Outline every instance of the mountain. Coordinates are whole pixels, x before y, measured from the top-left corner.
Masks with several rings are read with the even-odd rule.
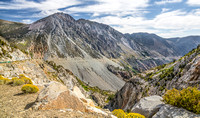
[[[173,47],[177,48],[175,49],[180,53],[178,54],[184,55],[194,48],[194,46],[197,47],[200,43],[199,36],[186,36],[188,37],[178,38],[170,38],[166,40],[172,45],[174,45]]]
[[[116,109],[120,109],[129,110],[142,98],[146,96],[156,95],[160,95],[161,96],[168,90],[175,88],[179,90],[186,88],[190,86],[194,87],[196,86],[199,91],[200,87],[199,85],[200,83],[200,78],[199,74],[200,70],[200,44],[198,47],[194,49],[178,60],[174,62],[156,67],[152,69],[137,75],[125,84],[120,91],[116,93],[115,97],[111,103],[111,108]]]
[[[125,68],[135,72],[140,72],[159,65],[172,61],[173,59],[177,59],[184,54],[190,49],[196,47],[192,45],[187,47],[187,50],[182,50],[179,48],[187,43],[173,44],[179,40],[169,39],[165,39],[154,34],[143,33],[129,34],[123,34],[118,31],[107,25],[82,19],[76,20],[68,14],[60,13],[56,13],[49,16],[39,20],[31,24],[24,24],[0,20],[0,35],[6,39],[11,45],[17,47],[21,50],[28,53],[32,58],[37,58],[43,59],[49,61],[54,61],[57,65],[61,65],[70,70],[81,80],[88,84],[92,86],[97,86],[101,89],[106,90],[110,90],[114,91],[118,90],[123,86],[125,82],[119,77],[115,75],[106,68],[110,65],[113,65],[114,67]],[[199,41],[200,37],[195,38]]]

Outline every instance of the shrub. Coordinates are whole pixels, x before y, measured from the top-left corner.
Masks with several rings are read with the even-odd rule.
[[[13,86],[17,86],[25,84],[25,81],[21,79],[17,78],[13,79],[12,78]]]
[[[7,84],[8,84],[12,81],[10,79],[2,77],[1,75],[0,77],[0,85]]]
[[[23,76],[25,77],[21,77],[19,78],[25,81],[25,84],[33,84],[31,79],[27,77]]]
[[[138,113],[130,113],[128,114],[127,114],[126,118],[144,118],[146,117]]]
[[[19,77],[19,78],[24,77],[26,76],[24,74],[20,74]]]
[[[168,104],[174,105],[175,106],[184,108],[190,111],[195,113],[200,114],[200,91],[195,87],[189,87],[180,91],[175,89],[169,90],[167,91],[163,97],[163,101]]]
[[[25,93],[36,93],[40,90],[39,89],[37,86],[30,84],[27,84],[23,85],[23,87],[21,89],[22,92]]]
[[[6,84],[5,83],[5,78],[1,78],[0,76],[0,85]]]
[[[5,84],[8,84],[6,85],[11,84],[13,83],[12,80],[11,80],[7,78],[5,78]]]
[[[121,109],[116,109],[112,111],[113,115],[117,116],[119,118],[126,118],[126,116],[125,112]]]
[[[117,118],[144,118],[146,117],[138,113],[127,113],[127,114],[121,109],[114,109],[116,110],[112,111],[113,115],[117,116]]]
[[[164,79],[166,78],[168,80],[173,79],[175,75],[174,75],[173,71],[174,73],[174,67],[173,66],[169,68],[162,71],[162,75],[161,73],[159,77],[161,81],[161,79]]]

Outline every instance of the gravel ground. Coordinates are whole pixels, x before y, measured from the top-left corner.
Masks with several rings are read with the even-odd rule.
[[[18,86],[14,87],[9,85],[0,85],[0,117],[3,118],[106,118],[103,115],[94,113],[82,113],[78,111],[64,110],[44,110],[46,111],[38,110],[32,110],[30,107],[36,99],[39,92],[34,94],[22,94],[20,89],[21,89],[22,86]],[[39,87],[40,90],[43,88]]]

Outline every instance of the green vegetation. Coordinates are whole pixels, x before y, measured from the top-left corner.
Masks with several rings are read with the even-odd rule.
[[[178,107],[181,107],[186,109],[190,111],[195,113],[200,114],[200,91],[195,87],[190,87],[186,88],[182,90],[180,90],[180,91],[176,89],[168,90],[163,97],[163,101],[168,104]]]
[[[160,70],[166,67],[168,65],[164,64],[163,65],[157,66],[156,69]]]
[[[20,74],[19,77],[19,79],[21,79],[25,81],[25,84],[33,84],[31,79],[27,77],[26,77],[22,74]]]
[[[117,116],[117,118],[144,118],[146,117],[138,113],[126,113],[121,109],[116,109],[112,111],[113,115]]]
[[[102,90],[99,88],[95,86],[96,87],[92,87],[87,84],[83,82],[79,79],[76,77],[76,78],[78,82],[84,89],[84,90],[88,91],[97,92],[103,95],[110,96],[111,99],[113,95],[113,93],[112,95],[110,91]]]
[[[0,39],[0,45],[3,45],[1,46],[6,45],[6,43]]]
[[[23,79],[15,78],[13,79],[12,80],[13,84],[11,85],[16,86],[17,86],[25,84],[25,81]]]
[[[7,84],[8,84],[12,81],[10,79],[6,78],[5,78],[0,75],[0,85]]]
[[[121,109],[116,109],[112,111],[112,114],[118,117],[119,118],[126,118],[126,113]]]
[[[138,113],[130,113],[128,114],[127,114],[126,118],[144,118],[146,117]]]
[[[37,93],[39,90],[40,89],[36,86],[31,84],[26,84],[22,86],[21,91],[24,93]]]
[[[22,74],[21,75],[20,73],[19,78],[15,77],[14,76],[11,80],[7,78],[4,78],[4,77],[0,75],[0,85],[5,84],[9,84],[15,86],[17,86],[25,84],[33,84],[31,79],[27,77]]]
[[[172,78],[176,75],[173,74],[174,70],[174,66],[171,67],[167,69],[162,70],[162,74],[159,76],[160,80],[162,79],[169,80],[174,79]]]

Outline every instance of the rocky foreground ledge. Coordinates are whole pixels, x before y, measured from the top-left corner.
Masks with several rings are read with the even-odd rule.
[[[46,88],[39,86],[40,92],[33,94],[22,94],[21,91],[21,86],[15,86],[4,85],[0,85],[0,114],[1,118],[14,117],[27,117],[31,118],[32,117],[37,118],[35,117],[41,118],[41,117],[45,118],[52,117],[79,118],[79,117],[86,118],[107,118],[111,117],[111,116],[100,113],[90,111],[86,112],[83,112],[86,110],[86,106],[78,97],[77,99],[75,94],[65,90],[67,89],[63,89],[64,93],[60,92],[61,94],[58,93],[57,95],[51,96],[53,92],[59,92],[57,91],[53,91],[55,90],[54,85],[60,84],[58,83],[53,83],[50,88]],[[67,104],[67,102],[63,103],[62,99],[66,94],[68,99],[69,100]],[[70,107],[61,109],[58,108],[63,107],[63,105],[67,105]],[[63,88],[58,86],[57,89],[58,90]],[[62,101],[54,101],[58,99]],[[72,109],[72,105],[74,108],[76,109]],[[39,110],[35,108],[39,108],[41,110]]]
[[[177,107],[166,104],[165,105],[162,101],[162,97],[156,95],[152,96],[143,98],[137,103],[135,104],[131,110],[132,112],[139,113],[143,115],[147,118],[200,118],[200,114],[196,114],[188,111],[182,108],[177,108]]]

